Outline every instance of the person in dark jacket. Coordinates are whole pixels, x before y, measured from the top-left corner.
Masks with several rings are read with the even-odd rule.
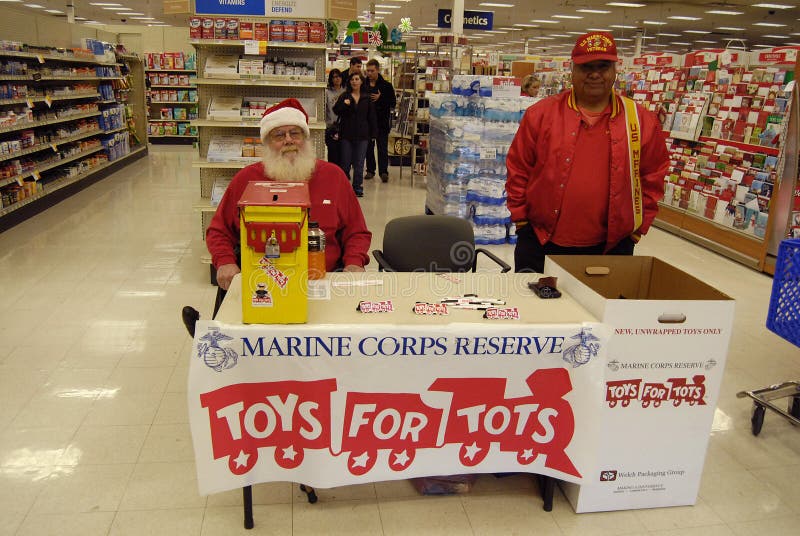
[[[346,175],[350,176],[350,170],[352,166],[352,185],[357,197],[363,197],[363,175],[365,156],[369,140],[375,137],[377,132],[376,115],[374,106],[365,87],[366,79],[362,73],[353,73],[347,81],[345,92],[338,99],[333,110],[340,119],[340,141],[341,145],[340,164]]]
[[[393,85],[384,79],[380,73],[380,63],[375,59],[371,59],[366,63],[367,85],[371,100],[374,104],[377,118],[377,134],[375,140],[370,141],[367,149],[366,160],[366,172],[365,179],[372,179],[375,175],[376,168],[375,149],[377,145],[377,168],[382,182],[388,182],[388,138],[391,125],[391,113],[396,104],[396,97]]]
[[[347,82],[351,75],[355,73],[363,74],[362,71],[362,59],[357,56],[352,56],[349,62],[350,67],[342,73],[342,85],[346,86]]]

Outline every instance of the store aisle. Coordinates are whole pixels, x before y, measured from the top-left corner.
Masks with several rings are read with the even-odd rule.
[[[482,475],[472,492],[463,496],[421,497],[406,480],[319,491],[320,503],[310,506],[295,485],[281,483],[255,486],[256,529],[248,532],[241,528],[240,492],[198,497],[185,398],[190,341],[179,319],[180,307],[191,303],[208,316],[215,290],[208,284],[208,268],[198,260],[204,251],[198,215],[191,208],[198,195],[197,171],[191,169],[192,149],[152,147],[150,156],[0,236],[0,535],[79,535],[382,534],[540,534],[700,534],[704,535],[795,534],[800,521],[800,431],[770,414],[758,439],[750,434],[750,403],[735,397],[736,391],[800,377],[800,351],[763,328],[772,279],[655,229],[639,247],[638,254],[655,255],[703,279],[737,299],[736,325],[698,504],[694,507],[576,515],[559,492],[552,513],[543,512],[534,479],[524,475],[500,479]],[[421,184],[412,189],[407,174],[401,183],[394,167],[389,184],[365,180],[364,213],[374,234],[373,248],[380,247],[383,225],[394,217],[422,212],[425,192]],[[510,262],[512,246],[493,248]]]

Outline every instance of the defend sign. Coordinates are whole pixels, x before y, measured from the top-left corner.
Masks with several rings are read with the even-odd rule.
[[[266,16],[284,16],[294,18],[319,18],[326,8],[324,0],[266,0]]]
[[[602,372],[609,332],[603,324],[450,324],[445,336],[440,326],[371,325],[367,335],[363,325],[247,326],[202,321],[198,323],[190,364],[188,400],[200,492],[204,495],[266,481],[296,481],[322,488],[349,484],[443,474],[498,472],[533,472],[575,482],[598,471],[595,457],[600,406],[596,402],[603,397]]]

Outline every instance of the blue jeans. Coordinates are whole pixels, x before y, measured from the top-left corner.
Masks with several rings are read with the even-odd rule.
[[[341,151],[340,155],[342,168],[349,177],[351,165],[353,170],[352,179],[352,185],[356,194],[363,194],[363,182],[364,166],[367,148],[369,140],[351,140],[341,139]]]

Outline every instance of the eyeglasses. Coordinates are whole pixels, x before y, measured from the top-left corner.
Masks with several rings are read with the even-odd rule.
[[[285,139],[287,135],[293,140],[297,141],[303,138],[305,134],[303,130],[297,129],[285,130],[287,131],[282,130],[274,131],[269,133],[269,137],[271,141],[281,141]]]

